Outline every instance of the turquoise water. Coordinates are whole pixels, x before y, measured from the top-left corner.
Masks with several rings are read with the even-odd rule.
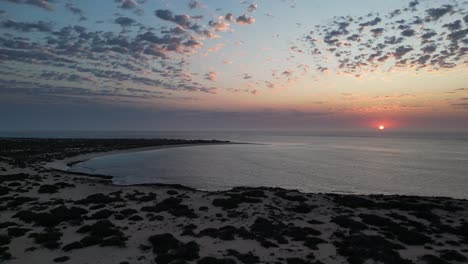
[[[224,132],[212,133],[199,132],[192,134],[174,135],[181,138],[212,138],[255,143],[259,144],[201,146],[192,146],[122,154],[100,157],[75,165],[72,169],[76,171],[112,175],[116,184],[166,183],[181,184],[203,190],[223,190],[238,186],[260,186],[289,188],[307,192],[330,192],[367,194],[372,193],[435,196],[446,196],[460,198],[468,198],[468,142],[465,134],[380,134],[376,133],[352,134],[337,133],[333,134],[306,133]]]

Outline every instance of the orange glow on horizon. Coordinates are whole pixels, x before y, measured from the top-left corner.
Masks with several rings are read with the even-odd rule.
[[[379,126],[379,130],[384,130],[385,128],[385,126],[381,125]]]

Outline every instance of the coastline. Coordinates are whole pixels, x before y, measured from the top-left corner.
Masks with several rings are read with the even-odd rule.
[[[102,152],[93,152],[81,155],[74,156],[49,162],[43,165],[44,169],[54,170],[58,172],[62,172],[78,176],[83,176],[111,181],[112,184],[119,186],[171,186],[175,188],[179,188],[209,193],[214,192],[224,192],[239,188],[262,189],[281,189],[287,191],[295,191],[307,194],[335,194],[342,195],[365,196],[376,196],[399,197],[410,197],[433,198],[443,198],[459,200],[468,200],[468,198],[442,195],[429,195],[414,193],[405,194],[388,192],[353,192],[336,190],[320,191],[309,191],[292,188],[284,188],[276,186],[236,186],[221,190],[208,190],[200,189],[180,183],[167,183],[161,182],[126,184],[116,184],[111,180],[116,176],[100,174],[91,172],[82,172],[69,170],[71,169],[70,163],[74,165],[83,162],[96,158],[114,155],[159,150],[173,148],[178,148],[200,146],[200,147],[218,145],[265,145],[258,143],[229,142],[225,143],[213,143],[191,144],[170,145],[160,146],[155,146],[117,150]]]
[[[192,144],[169,145],[159,146],[154,146],[135,148],[108,151],[104,152],[93,152],[57,160],[43,164],[44,168],[48,169],[52,169],[61,171],[65,171],[71,173],[75,173],[68,171],[71,163],[75,164],[87,161],[91,159],[101,157],[120,154],[149,151],[161,149],[174,148],[184,147],[199,146],[221,145],[244,144],[255,144],[253,143],[245,143],[229,142],[224,143],[214,143]]]
[[[227,191],[209,192],[199,191],[179,185],[116,185],[106,180],[46,169],[34,162],[23,168],[11,164],[5,159],[0,159],[0,262],[11,263],[53,262],[76,263],[183,263],[211,264],[224,263],[284,263],[291,264],[314,263],[363,263],[368,262],[395,263],[462,263],[468,260],[468,201],[460,199],[433,197],[304,193],[278,188],[257,188],[239,187]]]

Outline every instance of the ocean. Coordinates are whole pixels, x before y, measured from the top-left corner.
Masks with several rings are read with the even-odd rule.
[[[464,133],[437,133],[355,132],[168,132],[48,132],[33,136],[52,137],[176,138],[191,139],[218,139],[254,144],[242,144],[182,147],[112,155],[95,158],[75,165],[72,170],[76,171],[109,175],[115,176],[114,183],[122,185],[152,183],[180,184],[199,189],[211,191],[224,190],[239,186],[260,187],[279,187],[313,193],[322,192],[361,194],[391,194],[453,197],[458,198],[468,198],[468,135]]]

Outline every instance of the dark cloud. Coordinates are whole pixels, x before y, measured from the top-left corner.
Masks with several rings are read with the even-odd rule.
[[[414,0],[410,2],[409,5],[410,8],[414,8],[418,6],[420,4],[418,0]]]
[[[212,87],[203,87],[199,89],[201,90],[200,91],[205,93],[212,94],[216,94],[218,90],[218,88]]]
[[[402,37],[390,36],[389,37],[385,37],[385,39],[384,43],[387,44],[394,45],[399,44],[403,42],[403,38]]]
[[[1,27],[26,32],[34,31],[45,32],[51,32],[53,28],[53,24],[49,22],[40,21],[36,22],[17,22],[13,20],[9,19],[1,22]]]
[[[373,33],[374,37],[376,37],[382,35],[385,30],[384,28],[377,28],[369,30]]]
[[[224,18],[225,20],[233,22],[235,21],[234,15],[231,13],[229,13],[225,15]]]
[[[134,1],[132,0],[115,0],[116,3],[118,3],[120,8],[125,9],[133,9],[139,5]]]
[[[227,31],[229,28],[230,24],[222,21],[210,21],[209,24],[211,30],[216,31]]]
[[[456,41],[463,39],[467,36],[468,32],[468,27],[467,29],[459,30],[460,31],[455,31],[449,34],[447,37],[449,40],[457,42]]]
[[[178,26],[169,30],[164,30],[160,32],[166,34],[171,34],[180,35],[186,33],[186,32],[182,27]]]
[[[237,23],[242,25],[253,24],[255,22],[255,18],[247,16],[245,13],[244,15],[242,15],[238,17],[237,17],[236,21]]]
[[[454,10],[454,7],[451,5],[444,5],[444,6],[437,8],[432,8],[427,10],[427,16],[432,20],[439,20],[439,19],[447,14],[448,14]]]
[[[428,45],[421,48],[422,52],[427,54],[428,53],[433,53],[437,50],[437,46],[433,44],[434,45]]]
[[[183,44],[184,46],[192,48],[200,48],[202,44],[202,43],[194,39],[192,39],[185,41]]]
[[[166,52],[164,49],[157,45],[150,45],[144,49],[144,53],[150,55],[161,58],[166,59],[167,57]]]
[[[53,0],[0,0],[0,1],[13,3],[18,4],[30,5],[38,7],[46,10],[51,11],[53,10],[53,5],[52,7],[51,3],[57,2]]]
[[[65,5],[66,9],[70,11],[72,13],[79,16],[79,20],[82,21],[87,20],[87,19],[83,10],[75,5],[74,3],[68,2]]]
[[[457,20],[452,23],[448,23],[443,25],[443,27],[448,28],[448,30],[452,31],[459,30],[462,28],[461,20]]]
[[[406,29],[402,31],[401,34],[402,36],[407,37],[411,37],[415,35],[416,33],[416,31],[412,29]]]
[[[399,9],[397,9],[393,11],[388,14],[388,18],[393,18],[402,14],[402,11]]]
[[[468,103],[453,103],[455,104],[450,104],[453,106],[457,108],[468,108]]]
[[[200,32],[201,28],[200,24],[194,23],[193,24],[193,19],[191,16],[183,14],[184,15],[175,15],[169,10],[155,10],[155,15],[159,18],[163,20],[168,21],[175,23],[181,27],[185,29],[187,29],[195,31]]]
[[[255,4],[250,4],[248,7],[247,11],[250,12],[255,12],[256,11],[258,6]]]
[[[44,71],[40,76],[41,79],[54,80],[63,81],[67,81],[71,82],[80,83],[84,81],[92,81],[92,79],[88,77],[86,77],[76,74],[63,73],[59,72],[49,71]]]
[[[202,7],[201,3],[195,0],[191,0],[189,3],[189,8],[192,9],[200,8]]]
[[[48,62],[52,61],[56,63],[61,63],[59,62],[68,63],[72,63],[76,62],[67,58],[63,58],[51,53],[44,51],[36,50],[38,51],[28,50],[20,50],[0,49],[0,61],[14,61],[30,63],[34,64],[36,60],[37,61],[41,61]]]
[[[81,87],[63,86],[54,86],[31,82],[24,82],[0,80],[0,94],[7,95],[26,95],[36,97],[51,97],[53,98],[57,96],[70,97],[94,97],[109,98],[113,97],[120,98],[153,99],[158,98],[167,98],[165,94],[159,92],[155,92],[139,89],[133,89],[129,88],[125,89],[120,89],[116,88],[112,89],[105,89],[93,90]]]
[[[129,27],[136,24],[136,21],[134,19],[127,17],[117,17],[114,22],[117,24],[118,24],[123,27]]]
[[[420,37],[424,40],[430,39],[431,38],[437,35],[438,34],[434,31],[430,31],[430,32],[425,33]]]
[[[374,18],[373,20],[363,23],[360,24],[361,27],[365,27],[374,26],[380,23],[383,20],[379,17]]]

